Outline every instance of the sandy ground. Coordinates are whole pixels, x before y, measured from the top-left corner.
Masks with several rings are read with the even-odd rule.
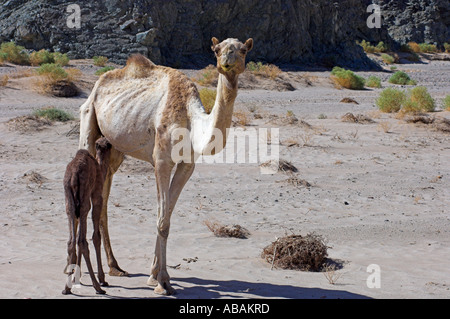
[[[329,72],[292,72],[287,75],[296,91],[261,90],[240,90],[235,108],[247,111],[250,121],[246,129],[276,127],[280,129],[280,157],[289,161],[299,169],[295,176],[309,182],[311,187],[295,186],[286,182],[289,176],[281,172],[271,175],[262,175],[258,164],[199,164],[181,195],[172,218],[168,247],[168,265],[176,295],[171,298],[450,298],[450,191],[450,135],[423,125],[408,124],[392,115],[378,113],[375,101],[381,89],[369,89],[362,91],[338,90],[328,80]],[[56,123],[41,130],[21,132],[11,129],[5,122],[48,105],[64,109],[78,118],[78,109],[89,93],[89,80],[78,98],[57,98],[40,95],[32,90],[29,78],[11,78],[6,87],[0,87],[0,298],[79,298],[83,296],[98,298],[159,298],[146,283],[152,260],[156,234],[156,190],[153,173],[146,163],[128,157],[114,179],[109,206],[109,226],[114,253],[121,267],[130,273],[130,277],[108,277],[107,295],[96,296],[83,262],[82,287],[73,289],[75,296],[61,296],[65,281],[66,246],[68,231],[62,183],[65,167],[77,150],[77,135],[66,135],[77,122]],[[329,247],[329,258],[343,266],[333,274],[338,277],[332,285],[323,273],[276,269],[260,257],[262,249],[278,237],[293,234],[305,235],[312,232],[323,235]],[[419,84],[427,87],[440,106],[443,98],[450,93],[450,62],[435,61],[422,64],[398,65],[399,70],[406,70]],[[207,219],[228,225],[239,224],[250,231],[248,239],[216,238],[204,223]],[[374,122],[366,124],[342,122],[341,117],[348,112],[370,116]],[[370,275],[379,275],[380,288],[368,288],[367,280]],[[282,120],[289,110],[300,120],[290,124]],[[450,111],[437,111],[430,116],[450,118]],[[1,74],[18,72],[16,67],[0,67]],[[383,86],[387,87],[388,72],[374,73],[383,79]],[[344,96],[355,99],[359,104],[339,103]],[[368,266],[379,265],[379,273],[368,273]],[[93,72],[87,64],[83,70],[87,76]],[[92,241],[90,257],[94,258]],[[373,73],[361,72],[365,77]]]

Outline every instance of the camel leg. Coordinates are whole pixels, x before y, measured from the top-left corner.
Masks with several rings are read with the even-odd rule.
[[[64,273],[68,274],[68,280],[71,280],[72,272],[69,273],[68,269],[69,265],[74,265],[76,262],[76,237],[77,233],[76,230],[78,225],[76,217],[71,214],[68,214],[69,224],[69,228],[70,234],[69,238],[67,251],[68,253],[67,264]],[[61,294],[67,295],[65,294],[71,294],[71,289],[66,282],[66,283],[65,287]]]
[[[171,182],[169,192],[170,196],[169,197],[168,217],[165,218],[170,222],[170,218],[178,198],[184,186],[191,176],[193,171],[194,171],[195,165],[194,163],[186,164],[188,163],[179,163],[177,167]],[[161,247],[167,243],[167,237],[165,240],[166,242],[161,242],[161,236],[158,235],[157,240],[155,252],[155,256],[152,267],[151,274],[148,280],[147,284],[151,286],[156,286],[157,288],[161,285],[159,280],[157,279],[159,275],[159,270],[163,269],[162,265],[159,261],[158,256],[162,256],[162,252]],[[155,288],[155,293],[161,290]],[[169,293],[174,293],[174,289]],[[164,294],[164,290],[160,291]],[[158,225],[158,229],[160,228]],[[168,228],[167,231],[168,234]]]
[[[90,97],[80,108],[80,130],[79,149],[85,149],[89,151],[92,156],[96,157],[95,144],[96,140],[101,137],[101,133],[98,125],[94,107],[93,103],[89,103],[91,99]]]
[[[102,194],[103,202],[102,208],[100,216],[100,223],[101,239],[103,243],[107,258],[108,266],[110,267],[109,276],[128,276],[128,273],[120,268],[117,261],[114,256],[112,251],[109,234],[108,227],[107,209],[109,196],[112,183],[113,176],[120,166],[123,161],[124,157],[123,153],[120,152],[113,148],[112,147],[110,158],[110,164],[106,176]]]
[[[69,217],[69,229],[70,233],[69,238],[67,245],[67,250],[68,254],[67,261],[66,265],[63,271],[64,274],[68,274],[71,275],[71,271],[69,274],[68,268],[69,270],[69,265],[75,265],[76,263],[77,256],[76,251],[76,243],[77,233],[78,223],[78,219],[76,218]]]
[[[158,197],[158,205],[157,228],[158,233],[155,248],[155,256],[151,272],[151,276],[156,279],[157,285],[154,290],[156,294],[169,295],[175,292],[170,283],[170,277],[167,271],[166,258],[166,252],[167,242],[170,226],[169,195],[170,181],[171,173],[174,163],[169,160],[163,160],[159,159],[155,161],[155,173]],[[154,280],[153,279],[149,279],[150,283]]]
[[[79,252],[78,253],[78,264],[80,267],[81,261],[81,254],[84,257],[91,279],[94,288],[98,294],[105,294],[106,292],[102,290],[95,276],[92,265],[90,259],[89,252],[88,243],[86,239],[87,227],[87,215],[89,210],[85,211],[82,211],[80,215],[80,220],[79,224],[78,245]]]
[[[101,286],[108,286],[108,284],[105,280],[105,273],[104,275],[101,259],[101,245],[100,222],[100,217],[102,206],[103,199],[101,193],[102,191],[101,188],[94,191],[94,195],[92,197],[93,207],[92,214],[92,218],[94,230],[92,239],[95,248],[97,264],[97,270],[99,281]]]

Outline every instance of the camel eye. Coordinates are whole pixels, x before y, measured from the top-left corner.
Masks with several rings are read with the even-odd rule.
[[[240,53],[243,55],[247,54],[247,49],[243,48],[241,50],[240,48]]]
[[[216,48],[214,51],[216,55],[220,55],[220,48]]]

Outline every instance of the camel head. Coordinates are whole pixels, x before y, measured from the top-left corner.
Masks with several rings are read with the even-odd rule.
[[[241,43],[239,40],[231,38],[225,40],[221,42],[216,38],[214,36],[212,39],[213,46],[211,47],[215,54],[217,59],[217,68],[219,72],[225,75],[230,74],[239,74],[245,71],[245,59],[247,54],[253,47],[253,39],[249,38],[245,43]]]
[[[108,140],[104,137],[101,137],[96,141],[95,146],[97,154],[97,158],[102,162],[104,161],[107,162],[110,156],[112,146]]]

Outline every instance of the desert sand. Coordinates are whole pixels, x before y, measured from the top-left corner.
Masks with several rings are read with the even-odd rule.
[[[299,169],[293,176],[308,182],[310,186],[292,184],[287,181],[290,175],[280,172],[270,175],[261,174],[259,163],[199,164],[180,197],[172,218],[167,253],[172,285],[178,293],[167,298],[423,298],[450,298],[450,135],[424,124],[413,124],[378,111],[374,103],[382,89],[355,91],[335,88],[329,79],[329,71],[287,72],[284,77],[295,87],[296,91],[280,91],[270,87],[240,89],[234,109],[245,111],[249,120],[244,129],[274,127],[280,130],[280,157]],[[106,295],[96,296],[83,261],[82,287],[73,289],[74,295],[61,295],[67,277],[64,273],[68,229],[62,181],[66,165],[77,151],[78,139],[76,134],[68,134],[77,124],[79,106],[86,100],[95,78],[90,63],[71,61],[72,66],[83,69],[82,94],[75,98],[58,98],[42,95],[33,90],[30,77],[11,78],[0,90],[0,298],[161,298],[146,284],[152,260],[156,236],[156,189],[153,172],[149,164],[128,157],[114,178],[109,205],[109,227],[113,250],[121,268],[129,272],[129,277],[107,277]],[[332,284],[322,272],[307,272],[274,268],[260,257],[262,250],[279,236],[314,233],[325,237],[330,260],[340,265],[334,274]],[[429,116],[450,118],[450,112],[440,109],[442,99],[450,92],[450,61],[426,61],[422,64],[397,65],[399,70],[406,70],[419,84],[427,87],[439,107]],[[12,128],[8,121],[47,106],[63,109],[75,116],[76,120],[22,131]],[[216,237],[203,223],[208,220],[227,225],[239,224],[251,233],[246,239]],[[374,121],[369,123],[342,122],[341,117],[348,112],[365,115]],[[394,86],[387,82],[390,72],[357,72],[366,77],[373,74],[381,78],[383,87]],[[370,265],[378,265],[377,287],[368,284]],[[0,67],[0,74],[14,74],[20,67],[8,65]],[[345,96],[356,100],[359,104],[339,103]],[[289,110],[299,121],[285,121]],[[92,241],[90,241],[91,260],[95,260]],[[103,253],[104,272],[109,270]],[[93,227],[89,224],[88,238]],[[196,70],[185,70],[190,75]]]

